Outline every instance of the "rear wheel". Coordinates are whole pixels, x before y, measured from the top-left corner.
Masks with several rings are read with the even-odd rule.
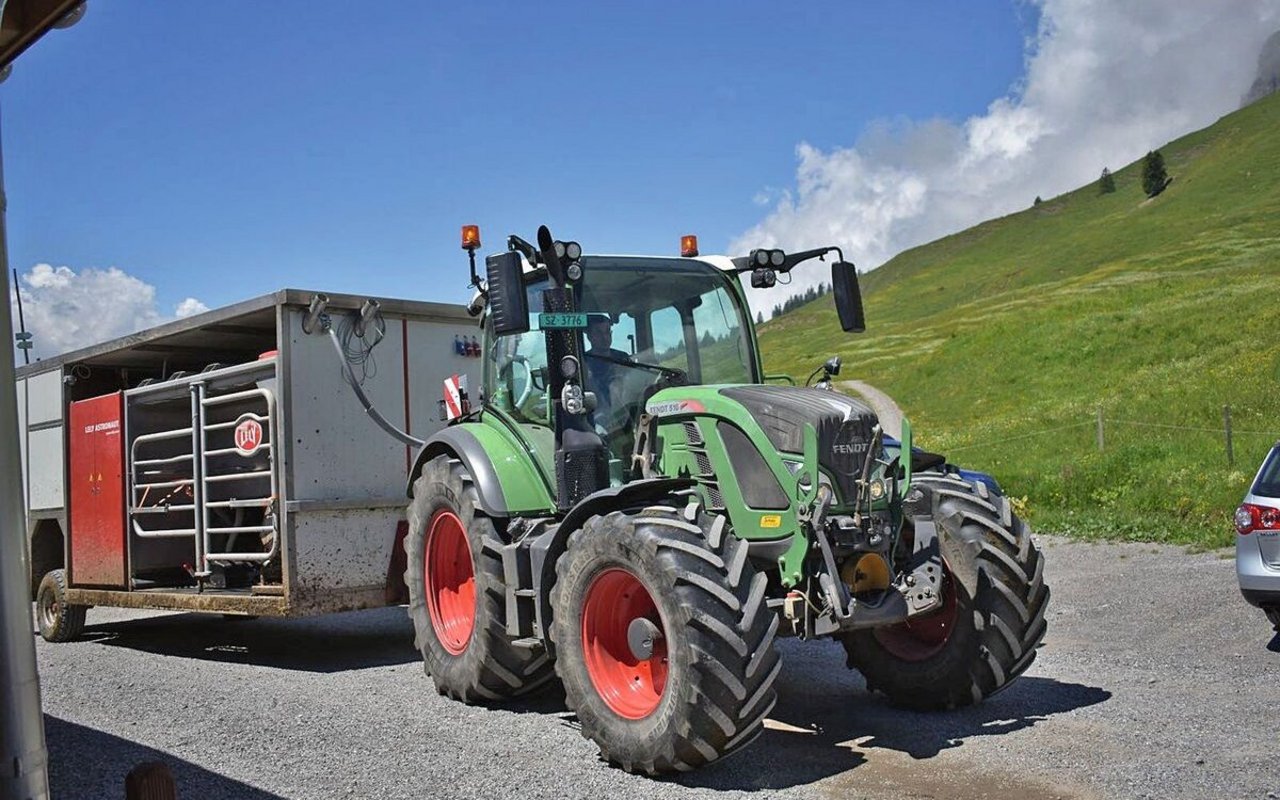
[[[36,602],[37,624],[42,637],[48,641],[57,643],[71,641],[79,637],[85,625],[87,606],[69,604],[66,599],[67,585],[65,570],[57,569],[44,574],[37,591]]]
[[[427,464],[414,484],[414,498],[407,512],[409,532],[405,540],[407,559],[405,581],[409,591],[409,613],[415,627],[416,643],[423,655],[425,668],[441,694],[466,702],[513,698],[544,685],[554,674],[550,658],[543,647],[516,647],[506,633],[506,602],[501,552],[502,543],[493,520],[476,509],[477,494],[470,475],[460,461],[441,455]]]
[[[554,617],[550,632],[556,647],[556,670],[564,684],[567,703],[579,718],[582,734],[598,744],[604,758],[628,770],[653,774],[687,770],[714,760],[754,740],[775,702],[774,683],[781,665],[773,644],[778,621],[765,605],[766,578],[747,562],[747,544],[728,532],[725,517],[704,514],[696,504],[680,509],[665,506],[593,517],[570,538],[567,552],[560,558],[551,599]]]
[[[1012,513],[1008,499],[953,475],[917,474],[914,481],[941,495],[940,516],[961,518],[961,546],[944,549],[948,559],[942,584],[943,606],[937,611],[906,623],[850,634],[843,638],[850,665],[863,673],[869,689],[882,692],[896,705],[917,709],[947,709],[976,703],[998,691],[1031,666],[1046,629],[1045,615],[1050,594],[1043,578],[1044,559],[1025,524]],[[971,593],[955,574],[976,574],[976,591]],[[968,563],[953,563],[952,559],[964,559]]]

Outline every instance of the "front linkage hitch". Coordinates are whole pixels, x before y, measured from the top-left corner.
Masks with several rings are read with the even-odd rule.
[[[943,562],[936,520],[934,494],[925,486],[911,486],[902,502],[902,517],[911,518],[914,532],[912,552],[906,568],[873,603],[853,597],[840,575],[828,532],[828,511],[835,498],[831,487],[812,480],[805,482],[805,476],[818,475],[817,440],[816,432],[810,424],[805,431],[805,468],[797,485],[798,515],[801,524],[810,541],[816,544],[821,556],[821,569],[818,575],[818,584],[823,606],[806,628],[814,637],[900,623],[937,610],[943,603],[942,586]],[[865,491],[870,463],[880,439],[880,431],[877,426],[874,444],[869,450],[860,490]]]

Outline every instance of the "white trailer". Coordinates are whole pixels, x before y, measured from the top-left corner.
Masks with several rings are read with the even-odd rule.
[[[42,628],[63,624],[61,635],[76,634],[87,606],[116,606],[286,617],[403,603],[405,481],[414,447],[385,433],[375,416],[421,440],[441,427],[439,407],[444,379],[454,375],[480,376],[476,321],[457,305],[284,290],[32,364],[17,371],[20,441],[33,592]],[[314,335],[319,298],[325,298],[334,335]],[[377,411],[370,415],[343,375],[347,369]],[[58,585],[38,593],[42,581]]]

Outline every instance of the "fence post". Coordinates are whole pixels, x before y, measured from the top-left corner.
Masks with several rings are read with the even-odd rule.
[[[1096,433],[1098,451],[1104,451],[1104,418],[1102,405],[1097,407],[1097,428]]]
[[[1231,410],[1229,405],[1224,405],[1223,410],[1223,416],[1225,439],[1227,461],[1229,466],[1234,466],[1234,461]]]

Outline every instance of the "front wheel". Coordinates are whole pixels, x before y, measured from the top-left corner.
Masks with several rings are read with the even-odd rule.
[[[1006,497],[989,492],[985,486],[948,475],[926,473],[915,475],[915,481],[941,496],[940,518],[961,518],[960,546],[944,549],[947,559],[942,585],[943,605],[935,612],[904,623],[850,634],[843,638],[850,666],[864,674],[868,689],[883,693],[896,705],[921,710],[954,708],[976,703],[1002,689],[1030,666],[1045,632],[1049,590],[1043,579],[1044,559],[1026,524],[1013,514]],[[952,569],[977,576],[975,591],[969,592]],[[959,558],[969,562],[955,565],[949,560]],[[947,535],[940,524],[939,536]]]
[[[747,559],[747,544],[728,532],[725,517],[704,514],[696,504],[682,509],[662,506],[592,517],[570,539],[567,552],[557,562],[557,580],[550,599],[554,613],[551,635],[556,645],[556,670],[565,686],[567,705],[578,714],[582,734],[599,745],[603,757],[626,770],[654,774],[688,770],[726,755],[755,739],[775,701],[774,683],[781,665],[773,643],[779,621],[765,604],[766,576],[756,572]]]
[[[471,476],[459,460],[442,455],[427,463],[414,485],[413,500],[407,511],[409,533],[405,540],[407,563],[405,579],[410,594],[409,611],[426,672],[431,675],[439,692],[462,702],[495,701],[522,695],[543,685],[554,675],[550,657],[542,647],[525,648],[514,645],[506,633],[505,592],[500,540],[494,521],[476,508],[477,494]]]

